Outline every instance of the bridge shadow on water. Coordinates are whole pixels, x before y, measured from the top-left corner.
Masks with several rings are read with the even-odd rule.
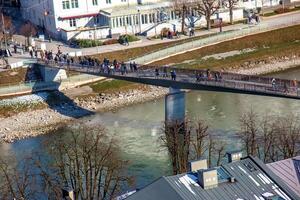
[[[43,80],[45,81],[37,81],[33,83],[32,88],[32,93],[33,93],[43,99],[44,103],[46,103],[50,109],[64,116],[72,118],[80,118],[86,116],[95,114],[95,112],[89,110],[78,105],[71,97],[67,96],[64,92],[60,91],[60,89],[63,84],[62,80],[52,81],[48,79],[53,79],[58,73],[58,69],[49,69],[41,68],[40,66],[34,65],[33,68],[36,73],[41,75],[39,80]],[[47,72],[49,77],[45,80],[45,76],[42,74]]]

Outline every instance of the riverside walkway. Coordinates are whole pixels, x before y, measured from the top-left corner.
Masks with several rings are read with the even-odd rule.
[[[171,68],[173,67],[159,67],[143,65],[139,66],[136,70],[130,68],[128,64],[124,68],[110,70],[109,67],[104,68],[99,66],[93,66],[77,64],[58,63],[39,61],[38,64],[45,65],[49,67],[53,67],[68,70],[111,78],[121,80],[164,87],[180,89],[202,90],[219,92],[223,92],[258,95],[296,99],[300,99],[300,91],[298,87],[300,82],[293,80],[287,80],[279,79],[273,80],[273,78],[229,73],[223,73],[215,71],[198,70]],[[172,71],[176,73],[176,78],[172,72]],[[170,77],[172,73],[174,77]]]

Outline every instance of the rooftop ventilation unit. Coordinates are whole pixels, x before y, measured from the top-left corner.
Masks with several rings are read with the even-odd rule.
[[[226,153],[228,158],[228,162],[230,163],[232,162],[239,161],[242,157],[242,151],[231,151]]]
[[[208,169],[204,170],[198,170],[198,177],[199,183],[205,190],[214,188],[218,186],[218,181],[217,170],[215,169]]]
[[[200,159],[202,160],[198,160],[189,162],[189,168],[191,172],[195,172],[199,170],[203,170],[204,168],[204,170],[208,168],[207,161],[206,159]]]

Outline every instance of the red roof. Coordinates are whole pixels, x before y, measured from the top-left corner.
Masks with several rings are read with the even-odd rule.
[[[279,177],[299,196],[300,196],[300,176],[299,178],[298,173],[300,173],[300,166],[298,166],[300,160],[300,156],[298,156],[296,157],[279,161],[267,164],[268,167]]]
[[[72,19],[76,18],[80,18],[93,17],[99,15],[99,13],[94,13],[90,14],[78,15],[71,16],[61,17],[58,17],[62,20]]]

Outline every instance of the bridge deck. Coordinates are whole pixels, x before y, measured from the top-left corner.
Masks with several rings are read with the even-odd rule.
[[[196,79],[196,74],[205,72],[202,70],[193,70],[168,68],[168,72],[174,69],[176,70],[176,80],[171,80],[170,74],[166,77],[164,76],[162,68],[159,68],[159,76],[155,72],[155,68],[148,66],[141,66],[135,71],[126,70],[126,72],[121,73],[121,70],[105,70],[98,66],[92,66],[76,64],[67,65],[66,63],[52,63],[40,61],[38,63],[40,64],[58,68],[96,75],[122,80],[165,87],[172,87],[180,89],[184,89],[201,90],[223,92],[260,95],[296,99],[300,99],[300,91],[298,87],[299,83],[294,80],[282,80],[276,79],[276,84],[272,86],[271,82],[272,78],[266,77],[252,76],[229,73],[222,73],[222,78],[216,78],[212,77],[211,79],[205,78],[200,78]],[[213,74],[217,72],[210,72]]]

